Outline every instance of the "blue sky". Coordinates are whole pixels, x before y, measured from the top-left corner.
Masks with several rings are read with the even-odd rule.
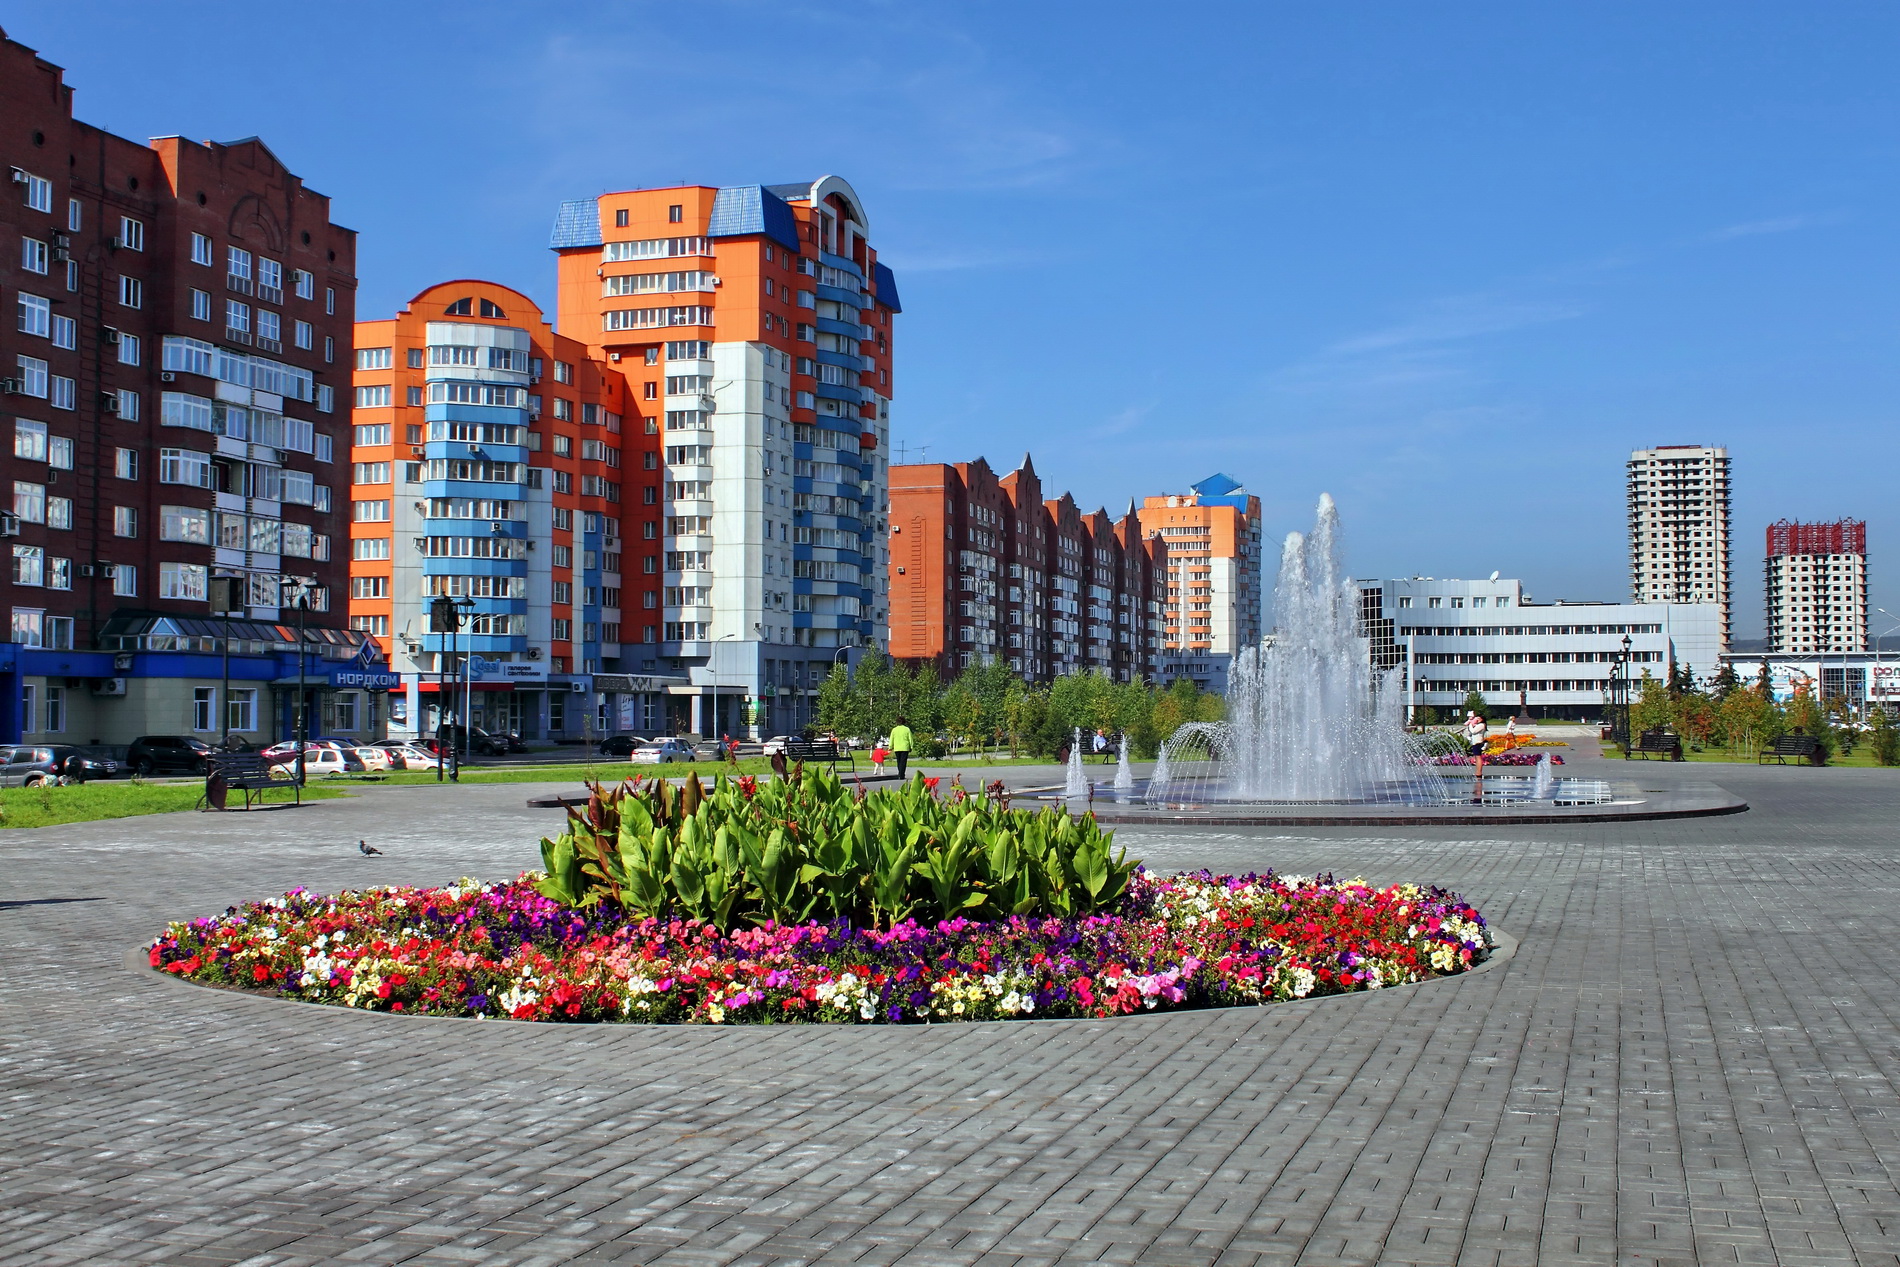
[[[262,137],[361,233],[359,313],[380,316],[434,280],[485,275],[551,301],[550,221],[558,199],[644,184],[780,182],[835,171],[859,189],[903,294],[894,431],[911,453],[1011,467],[1028,447],[1048,485],[1111,508],[1225,469],[1263,497],[1270,538],[1304,525],[1322,489],[1340,500],[1355,574],[1520,575],[1537,598],[1615,598],[1627,593],[1621,463],[1637,444],[1724,442],[1736,469],[1737,634],[1759,636],[1761,531],[1776,517],[1868,519],[1877,603],[1900,612],[1900,514],[1896,514],[1900,165],[1900,9],[1879,5],[915,3],[157,4],[145,2],[0,6],[7,33],[67,67],[82,118],[131,136]]]

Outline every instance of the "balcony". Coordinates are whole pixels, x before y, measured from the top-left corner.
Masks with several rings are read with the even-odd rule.
[[[247,295],[253,294],[253,283],[251,277],[228,273],[226,277],[226,285],[228,290]]]

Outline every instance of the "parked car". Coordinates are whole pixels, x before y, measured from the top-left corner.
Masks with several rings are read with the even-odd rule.
[[[381,747],[374,745],[355,745],[344,747],[345,751],[360,760],[367,771],[381,771],[391,769],[395,764],[389,752]]]
[[[438,758],[416,746],[397,743],[386,743],[377,746],[388,754],[391,769],[415,771],[433,771],[441,764]]]
[[[479,727],[471,727],[466,739],[462,738],[462,728],[455,723],[443,728],[442,736],[453,743],[459,752],[491,756],[501,756],[513,752],[526,752],[527,748],[520,736],[512,733],[496,733],[488,732]],[[431,752],[438,751],[441,746],[433,734],[425,744]]]
[[[657,764],[673,762],[693,762],[696,758],[693,746],[680,739],[657,739],[643,742],[630,753],[630,762],[634,764]]]
[[[762,746],[762,755],[767,757],[784,754],[787,746],[793,737],[784,735],[780,735],[767,739]]]
[[[0,751],[0,786],[38,786],[44,783],[83,783],[90,779],[115,777],[122,769],[118,762],[105,758],[88,756],[72,745],[18,746]]]
[[[335,745],[312,742],[305,747],[303,765],[306,779],[342,774],[364,768],[362,761],[355,757],[354,750],[347,751]],[[267,759],[273,761],[270,769],[273,777],[289,779],[295,776],[297,765],[295,744],[275,745],[266,751]],[[281,752],[275,749],[287,749]]]
[[[607,756],[630,756],[636,748],[647,741],[636,735],[615,735],[602,739],[598,745],[598,753]]]
[[[206,768],[206,755],[214,750],[208,744],[191,737],[155,735],[139,737],[128,747],[125,765],[143,778],[163,774],[181,774],[202,775]]]

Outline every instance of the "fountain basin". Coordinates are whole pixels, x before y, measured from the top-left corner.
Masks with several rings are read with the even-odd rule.
[[[1558,779],[1553,798],[1536,798],[1530,778],[1447,776],[1447,797],[1435,800],[1413,799],[1290,800],[1224,799],[1219,795],[1148,802],[1144,783],[1125,793],[1098,786],[1092,800],[1065,796],[1061,785],[1016,792],[1017,799],[1038,799],[1062,804],[1074,812],[1093,812],[1100,822],[1132,825],[1169,823],[1206,826],[1380,826],[1545,824],[1572,821],[1604,823],[1729,814],[1747,811],[1748,803],[1716,784],[1689,781],[1670,788],[1650,788],[1631,780]]]

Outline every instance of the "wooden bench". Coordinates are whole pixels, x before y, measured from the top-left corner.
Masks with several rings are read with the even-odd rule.
[[[1646,759],[1656,756],[1675,761],[1685,760],[1681,737],[1671,732],[1654,730],[1642,733],[1629,752],[1631,756]]]
[[[825,762],[835,764],[842,761],[855,771],[855,763],[851,748],[835,740],[819,740],[787,739],[784,755],[788,762]]]
[[[1794,758],[1803,763],[1823,767],[1826,763],[1826,751],[1815,736],[1801,734],[1783,736],[1775,740],[1772,745],[1758,754],[1758,764],[1765,764],[1772,760],[1779,764],[1787,764],[1789,758]]]
[[[264,795],[271,791],[291,790],[294,804],[301,805],[301,782],[293,772],[287,778],[272,775],[273,764],[257,752],[236,754],[212,754],[207,757],[206,784],[198,808],[224,810],[228,807],[229,794],[234,791],[240,792],[246,811],[264,802]]]

